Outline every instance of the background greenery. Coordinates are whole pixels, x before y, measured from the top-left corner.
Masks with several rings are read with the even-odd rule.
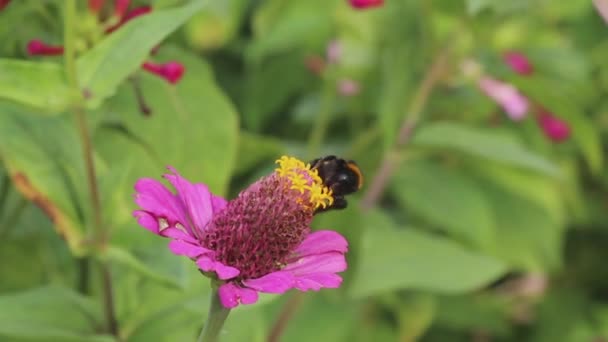
[[[160,177],[166,165],[173,165],[192,181],[207,183],[213,191],[230,198],[273,167],[274,160],[284,153],[307,159],[333,154],[356,160],[365,174],[365,185],[346,209],[318,215],[313,227],[337,229],[350,239],[349,265],[342,288],[303,295],[265,296],[260,303],[232,310],[222,341],[265,341],[287,308],[296,308],[283,333],[282,341],[603,341],[608,338],[608,175],[604,167],[608,130],[608,28],[589,1],[510,0],[387,0],[383,6],[357,11],[344,0],[232,0],[200,2],[162,0],[134,2],[133,6],[151,4],[154,9],[78,53],[75,69],[81,86],[91,93],[79,103],[66,78],[62,57],[31,57],[24,48],[32,38],[61,45],[64,35],[64,0],[13,0],[0,14],[0,296],[0,341],[116,341],[104,328],[100,263],[111,270],[116,313],[122,341],[189,341],[197,335],[207,311],[209,285],[188,259],[170,255],[165,240],[144,231],[133,220],[132,184],[140,177]],[[513,122],[477,86],[475,77],[463,71],[462,64],[472,61],[486,74],[516,85],[522,93],[570,125],[569,139],[557,144],[544,133],[531,110],[523,121]],[[101,222],[109,240],[95,243],[94,219],[74,109],[83,106],[92,141],[101,201]],[[187,71],[177,86],[137,69],[146,60],[182,62]],[[518,75],[503,62],[503,53],[515,50],[527,55],[535,69],[533,75]],[[84,1],[78,1],[75,37],[82,36],[93,19]],[[144,116],[134,95],[133,80],[138,83],[152,113]],[[339,47],[340,53],[327,57],[327,46]],[[156,54],[148,52],[162,41]]]

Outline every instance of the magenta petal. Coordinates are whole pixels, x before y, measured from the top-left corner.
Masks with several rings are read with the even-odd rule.
[[[186,214],[184,208],[178,200],[163,184],[156,180],[147,178],[142,178],[137,181],[134,187],[136,191],[135,198],[135,202],[140,208],[158,218],[166,218],[170,227],[179,222],[187,226]]]
[[[225,280],[230,279],[235,277],[239,275],[240,271],[236,268],[229,266],[227,266],[220,262],[214,260],[206,256],[202,256],[197,259],[196,263],[200,269],[206,272],[215,272],[220,280]]]
[[[158,219],[152,215],[145,211],[139,210],[133,212],[134,217],[136,217],[138,224],[139,224],[143,227],[156,234],[160,234],[159,229]]]
[[[240,302],[243,304],[252,304],[258,301],[258,292],[252,289],[246,288],[239,288],[240,292]]]
[[[212,195],[211,197],[213,209],[213,212],[214,214],[219,212],[225,208],[227,204],[227,201],[223,198],[218,196]]]
[[[342,279],[339,275],[331,273],[318,273],[316,274],[311,274],[301,277],[297,278],[295,287],[299,290],[304,291],[312,290],[317,291],[322,288],[337,288],[342,284]]]
[[[248,279],[243,281],[243,284],[248,287],[257,290],[261,292],[270,293],[275,293],[280,294],[285,292],[295,286],[295,279],[293,275],[287,272],[278,271],[266,275],[256,279]]]
[[[188,242],[192,244],[198,244],[198,241],[188,233],[181,229],[174,227],[168,227],[170,228],[163,229],[160,233],[161,236],[166,237],[173,239],[182,240]]]
[[[174,186],[177,191],[177,195],[186,209],[195,227],[199,229],[204,229],[213,216],[213,206],[211,196],[212,196],[206,185],[200,184],[192,184],[185,179],[173,168],[169,166],[169,170],[174,174],[167,174],[163,176]]]
[[[348,244],[345,238],[335,231],[317,231],[308,235],[302,243],[297,248],[294,253],[300,256],[305,256],[330,252],[340,252],[345,253],[348,248]]]
[[[226,308],[233,308],[239,305],[238,294],[238,289],[233,283],[227,283],[220,286],[218,290],[218,294],[220,298],[222,305]]]
[[[174,254],[178,255],[182,255],[186,256],[190,258],[195,258],[207,253],[212,252],[212,251],[197,245],[180,240],[172,240],[169,244],[169,248]]]
[[[331,252],[322,254],[303,257],[294,262],[287,265],[282,271],[284,272],[288,271],[297,277],[304,276],[308,274],[327,273],[334,273],[344,271],[347,266],[344,254],[337,252]]]
[[[258,301],[258,295],[256,291],[249,289],[245,288],[241,288],[231,283],[227,283],[220,286],[218,291],[221,303],[226,308],[233,308],[239,305],[239,303],[246,304],[252,304]]]

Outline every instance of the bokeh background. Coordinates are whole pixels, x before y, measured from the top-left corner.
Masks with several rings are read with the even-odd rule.
[[[230,198],[273,168],[275,159],[286,153],[308,161],[329,154],[355,160],[364,172],[365,185],[350,198],[348,209],[318,214],[312,227],[338,230],[350,240],[349,265],[342,288],[303,295],[264,296],[261,302],[231,311],[221,341],[485,341],[608,342],[608,175],[604,166],[608,136],[608,26],[592,2],[585,0],[390,0],[380,1],[314,0],[134,1],[119,14],[113,1],[77,1],[77,16],[70,30],[77,57],[75,67],[82,97],[71,88],[62,49],[66,27],[64,1],[56,0],[0,0],[0,264],[0,341],[190,341],[196,338],[207,312],[209,283],[189,260],[171,255],[164,240],[145,231],[133,220],[132,186],[138,177],[159,177],[170,164],[192,181],[207,183],[212,191]],[[77,112],[86,117],[100,201],[92,204]],[[111,279],[119,335],[113,337],[104,326],[104,279]],[[127,14],[141,14],[118,27]],[[595,0],[596,7],[608,6],[608,1]]]

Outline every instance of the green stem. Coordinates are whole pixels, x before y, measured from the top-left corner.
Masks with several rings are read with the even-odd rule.
[[[359,205],[363,210],[367,210],[374,206],[379,199],[396,169],[399,163],[402,148],[407,145],[420,119],[424,109],[431,95],[433,90],[444,72],[449,59],[451,44],[449,41],[444,48],[438,53],[423,79],[420,83],[412,100],[407,108],[396,140],[391,149],[386,152],[379,168],[370,184]]]
[[[307,152],[307,158],[312,159],[317,158],[329,125],[331,113],[335,97],[334,82],[330,77],[326,77],[323,87],[322,99],[319,112],[316,118],[308,141]]]
[[[90,134],[85,115],[83,98],[78,80],[75,49],[75,40],[76,0],[65,0],[64,39],[64,58],[66,74],[68,83],[74,96],[72,106],[82,146],[82,152],[85,165],[93,219],[93,239],[96,246],[99,250],[103,250],[106,246],[108,239],[108,233],[106,228],[102,223],[102,214],[100,197],[93,157],[93,151]],[[100,271],[102,298],[108,332],[118,337],[118,326],[115,314],[111,273],[108,264],[101,262]]]
[[[198,338],[197,342],[217,342],[219,334],[230,311],[230,309],[224,308],[220,301],[218,290],[218,287],[212,284],[211,301],[206,321],[201,333]]]

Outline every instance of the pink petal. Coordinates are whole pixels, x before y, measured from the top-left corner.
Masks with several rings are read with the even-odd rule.
[[[159,219],[153,215],[148,212],[141,210],[133,211],[133,215],[137,218],[137,222],[142,226],[155,234],[165,237],[170,237],[168,238],[183,240],[190,243],[197,244],[197,240],[187,232],[181,229],[174,227],[168,226],[162,230],[159,224]]]
[[[337,252],[330,252],[322,254],[306,256],[299,259],[283,268],[282,272],[289,272],[298,277],[305,276],[309,274],[328,273],[334,273],[344,271],[347,267],[346,261],[343,253]]]
[[[223,198],[218,196],[212,195],[211,198],[212,202],[213,212],[215,214],[221,211],[225,208],[227,204],[227,200],[226,200]]]
[[[138,210],[133,212],[134,217],[136,217],[138,224],[139,224],[143,227],[156,234],[159,234],[159,228],[158,219],[154,216],[147,212],[142,210]]]
[[[181,229],[174,227],[168,227],[160,232],[160,235],[164,237],[169,237],[167,238],[182,240],[188,242],[192,244],[198,244],[198,240],[194,237],[190,235],[185,231]]]
[[[220,286],[218,291],[221,303],[226,308],[233,308],[239,305],[239,303],[246,304],[252,304],[258,301],[258,295],[256,291],[249,289],[245,288],[241,288],[231,283],[227,283]]]
[[[240,274],[240,270],[234,267],[228,266],[207,256],[202,256],[197,259],[196,263],[200,269],[206,272],[215,272],[219,279],[223,280],[232,279]]]
[[[290,272],[295,278],[295,282],[294,287],[302,291],[313,290],[317,291],[321,288],[338,288],[342,282],[342,278],[334,273],[340,272],[345,270],[347,266],[344,254],[339,252],[330,252],[323,254],[315,255],[304,257],[295,262],[288,265],[283,269],[283,272]]]
[[[158,218],[163,218],[167,220],[169,226],[173,226],[178,222],[189,228],[186,212],[183,206],[175,196],[163,184],[156,180],[148,178],[142,178],[137,181],[135,185],[136,194],[135,195],[135,202],[140,208]]]
[[[186,256],[190,258],[196,258],[204,254],[212,252],[211,250],[207,249],[195,244],[180,240],[172,240],[169,244],[169,248],[174,254],[178,255],[182,255]]]
[[[169,167],[169,170],[174,174],[165,174],[164,176],[176,189],[178,198],[190,217],[194,226],[198,229],[204,229],[212,218],[213,214],[213,210],[212,195],[205,184],[192,184],[181,176],[174,168]]]
[[[302,277],[298,277],[296,281],[296,288],[301,291],[305,291],[312,290],[317,291],[322,288],[337,288],[341,285],[342,281],[342,277],[336,274],[330,273],[318,273],[316,274],[310,274]]]
[[[322,231],[324,230],[314,232],[308,235],[303,242],[299,245],[295,251],[295,254],[299,256],[306,256],[315,254],[319,254],[332,251],[345,253],[348,248],[348,244],[345,238],[335,231]]]
[[[261,292],[270,293],[275,293],[280,294],[285,292],[295,286],[295,279],[293,275],[288,272],[278,271],[266,275],[256,279],[248,279],[243,281],[243,284],[248,287],[257,290]]]

